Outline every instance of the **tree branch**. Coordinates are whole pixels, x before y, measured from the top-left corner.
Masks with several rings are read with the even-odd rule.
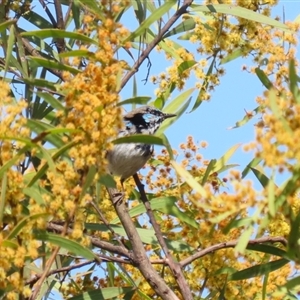
[[[193,300],[192,294],[183,274],[180,264],[175,261],[170,253],[168,248],[163,237],[159,226],[156,221],[149,201],[145,192],[144,187],[141,183],[137,174],[134,174],[133,177],[141,195],[141,199],[146,209],[147,213],[156,235],[158,241],[162,249],[165,254],[167,263],[172,272],[175,279],[181,292],[181,293],[185,300]]]
[[[192,4],[193,0],[184,0],[183,4],[168,21],[158,34],[153,40],[146,48],[141,54],[138,59],[133,66],[131,71],[128,72],[123,79],[120,86],[120,91],[125,86],[130,79],[138,70],[141,65],[158,43],[162,41],[163,37],[165,34],[173,25],[180,17],[182,15],[187,12],[187,8]]]
[[[237,245],[238,241],[239,240],[235,240],[227,242],[226,242],[213,245],[202,250],[201,250],[185,259],[180,262],[181,267],[185,267],[186,266],[195,260],[200,258],[210,253],[212,253],[218,250],[226,248],[233,248]],[[280,243],[285,246],[287,245],[287,240],[283,237],[263,237],[257,239],[251,240],[248,242],[248,246],[251,245],[265,243]]]
[[[139,270],[149,284],[162,299],[167,300],[178,300],[178,298],[161,277],[157,273],[157,272],[153,267],[144,249],[144,246],[140,238],[133,222],[127,210],[126,206],[124,202],[124,195],[118,192],[118,190],[113,188],[107,188],[110,198],[112,202],[120,220],[125,230],[132,247],[133,251],[133,260],[135,265]]]

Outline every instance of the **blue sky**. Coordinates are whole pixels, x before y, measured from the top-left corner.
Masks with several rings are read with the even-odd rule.
[[[258,78],[254,75],[242,70],[242,65],[253,66],[257,66],[250,59],[240,58],[223,65],[226,71],[225,76],[221,77],[220,85],[211,94],[211,100],[208,102],[203,102],[197,110],[191,113],[186,113],[174,124],[166,130],[166,134],[173,148],[178,149],[179,144],[185,141],[188,135],[192,135],[195,141],[208,141],[208,147],[201,150],[202,155],[207,159],[219,158],[232,146],[239,143],[245,144],[253,140],[255,136],[255,129],[254,124],[258,122],[260,115],[256,116],[244,126],[236,129],[227,129],[243,118],[245,114],[245,110],[250,111],[258,106],[257,105],[255,98],[263,93],[264,88]],[[282,19],[285,13],[285,21],[294,20],[300,12],[298,8],[299,1],[279,1],[278,6],[273,10],[272,17],[278,16]],[[155,87],[150,82],[145,85],[141,80],[144,79],[147,73],[146,68],[147,60],[137,74],[138,95],[151,96],[155,99],[154,93]],[[167,64],[163,54],[158,54],[155,51],[151,53],[150,58],[152,65],[150,75],[156,75],[162,72]],[[229,162],[240,164],[240,171],[253,159],[253,153],[245,153],[241,146]],[[121,94],[123,100],[132,97],[132,82],[129,82]],[[195,96],[187,112],[190,111],[195,100]],[[193,83],[189,83],[186,88],[192,87]],[[193,51],[192,46],[188,46],[189,51]],[[156,153],[161,150],[156,145]],[[254,178],[249,173],[248,178]],[[259,183],[255,187],[260,188]]]
[[[179,144],[185,141],[188,135],[192,135],[196,141],[208,141],[208,147],[200,151],[206,159],[220,158],[229,148],[238,143],[246,143],[254,139],[254,124],[258,119],[256,118],[239,129],[228,130],[228,127],[232,126],[244,117],[245,113],[244,109],[250,111],[256,107],[255,97],[262,94],[264,88],[256,76],[252,74],[242,71],[242,65],[254,65],[250,59],[238,59],[225,65],[226,73],[221,79],[221,83],[212,94],[211,101],[203,104],[194,112],[185,114],[165,132],[173,148],[179,148]],[[277,7],[274,11],[273,16],[282,16],[284,7],[286,20],[294,20],[300,12],[299,0],[280,1]],[[137,81],[138,85],[138,95],[149,96],[154,97],[154,87],[151,83],[145,84],[139,80],[145,79],[146,69],[146,62],[140,70]],[[166,63],[163,55],[159,55],[153,52],[150,57],[152,63],[151,74],[158,74],[163,71]],[[229,163],[239,163],[242,171],[246,165],[252,158],[251,153],[247,154],[240,148],[233,157]],[[121,94],[123,100],[132,97],[132,83],[129,83]],[[39,1],[36,1],[35,6],[40,7]],[[40,8],[41,14],[44,15],[44,11]],[[156,147],[156,152],[160,151],[159,147]],[[259,183],[255,184],[259,189]]]

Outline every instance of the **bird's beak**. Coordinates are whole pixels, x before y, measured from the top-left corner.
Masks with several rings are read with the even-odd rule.
[[[176,114],[166,114],[168,113],[164,114],[164,119],[171,118],[177,116]]]

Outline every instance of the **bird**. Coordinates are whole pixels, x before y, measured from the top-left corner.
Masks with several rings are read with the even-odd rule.
[[[120,176],[120,180],[122,187],[125,180],[139,171],[146,163],[152,155],[154,150],[154,146],[150,144],[136,143],[123,143],[114,145],[113,149],[107,152],[108,170],[111,175],[115,176]],[[124,129],[120,131],[118,137],[123,137],[138,134],[154,135],[164,121],[165,120],[176,116],[176,114],[171,114],[165,113],[156,108],[146,105],[148,106],[142,106],[129,112],[123,116],[125,127]]]

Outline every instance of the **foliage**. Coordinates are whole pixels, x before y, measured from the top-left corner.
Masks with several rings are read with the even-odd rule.
[[[300,136],[300,103],[298,62],[296,58],[298,23],[283,23],[270,17],[271,11],[277,0],[262,4],[258,1],[222,1],[209,1],[201,5],[190,0],[157,2],[147,1],[77,1],[54,0],[53,4],[42,1],[4,1],[0,7],[1,58],[0,109],[0,175],[1,183],[0,206],[0,297],[7,299],[49,299],[52,293],[68,299],[158,299],[232,299],[296,299],[299,277],[295,276],[299,260],[299,240]],[[174,120],[165,123],[156,137],[138,136],[116,139],[122,124],[123,106],[149,104],[177,115],[175,122],[190,107],[195,114],[203,101],[207,101],[225,73],[224,65],[239,57],[252,57],[255,67],[243,67],[259,79],[267,90],[256,99],[258,107],[235,124],[235,128],[244,126],[256,113],[262,119],[255,127],[256,139],[243,146],[245,150],[254,152],[253,160],[241,172],[229,160],[241,145],[233,145],[221,158],[208,161],[200,153],[206,142],[198,144],[191,135],[177,150],[173,149],[163,132]],[[138,141],[164,145],[165,149],[150,160],[147,173],[126,180],[124,193],[119,193],[121,186],[106,173],[106,152],[116,143]],[[159,74],[152,74],[149,54],[154,51],[162,52],[171,65]],[[156,86],[155,98],[137,94],[137,78]],[[262,186],[259,191],[245,178],[251,171]],[[276,175],[284,172],[287,181],[279,187],[275,181]],[[132,83],[132,97],[121,100],[125,90]],[[229,170],[228,176],[222,178],[221,173]],[[132,18],[136,18],[136,27],[132,28]],[[139,71],[147,59],[148,67]],[[186,89],[192,78],[194,86]],[[223,186],[231,192],[223,192]]]

